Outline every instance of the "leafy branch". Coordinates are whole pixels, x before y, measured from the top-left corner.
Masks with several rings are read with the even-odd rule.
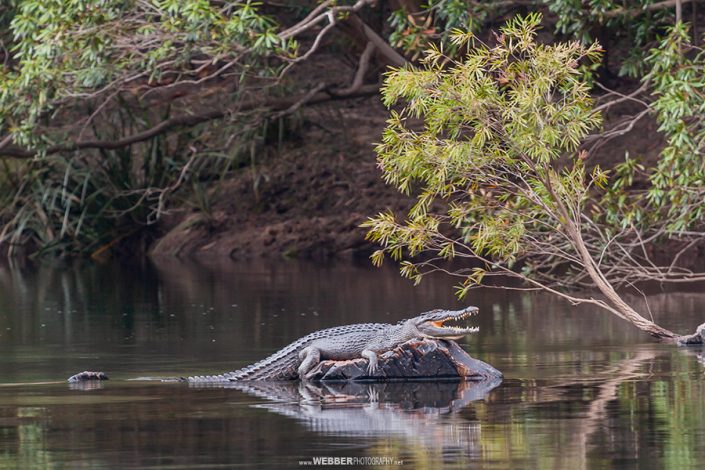
[[[529,289],[544,289],[576,303],[590,303],[615,314],[656,337],[678,339],[678,335],[643,317],[621,298],[615,287],[644,280],[677,281],[704,280],[705,274],[655,264],[648,256],[642,231],[634,226],[611,226],[592,214],[594,195],[606,189],[608,174],[595,165],[589,172],[584,163],[590,156],[578,147],[586,136],[601,123],[579,65],[598,61],[603,49],[596,43],[585,45],[575,42],[546,45],[534,40],[542,16],[532,14],[510,20],[496,37],[496,44],[490,47],[471,34],[455,30],[450,41],[468,51],[460,61],[447,56],[437,47],[427,51],[422,69],[398,68],[388,74],[382,94],[387,107],[403,101],[401,111],[393,111],[376,152],[385,180],[404,193],[416,193],[416,202],[402,223],[391,213],[382,213],[363,224],[370,229],[367,237],[383,246],[371,259],[379,265],[387,255],[401,263],[402,274],[418,282],[430,271],[442,270],[462,279],[458,292],[462,296],[491,276],[518,278]],[[470,260],[470,267],[451,269],[442,266],[446,261],[458,258]],[[576,287],[598,288],[600,297],[574,291]],[[423,118],[422,129],[409,127],[409,118]],[[430,259],[413,260],[421,253],[433,253]]]

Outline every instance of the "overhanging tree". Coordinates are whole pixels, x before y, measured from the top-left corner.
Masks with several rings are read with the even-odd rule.
[[[653,263],[646,252],[643,226],[612,224],[597,203],[609,177],[598,165],[588,169],[589,153],[578,148],[584,138],[601,124],[599,109],[595,108],[579,65],[599,60],[602,50],[598,44],[584,45],[576,41],[545,46],[534,39],[542,17],[536,13],[507,22],[491,47],[470,34],[455,30],[450,39],[456,48],[467,48],[467,54],[457,61],[443,54],[441,47],[428,50],[422,69],[404,67],[388,73],[382,94],[387,107],[403,101],[401,109],[393,110],[377,152],[385,180],[405,193],[415,193],[417,201],[402,223],[391,213],[382,213],[366,222],[369,238],[383,245],[372,257],[377,265],[388,255],[401,262],[402,274],[419,282],[429,271],[442,270],[462,278],[458,293],[461,297],[489,276],[516,277],[533,289],[545,289],[576,303],[590,303],[615,314],[656,337],[701,343],[704,323],[692,337],[681,337],[639,314],[619,294],[615,287],[643,280],[705,280],[705,274]],[[449,270],[441,262],[455,258],[470,258],[475,267]],[[597,287],[601,296],[575,292],[574,287]],[[417,255],[430,252],[436,256],[414,260]]]

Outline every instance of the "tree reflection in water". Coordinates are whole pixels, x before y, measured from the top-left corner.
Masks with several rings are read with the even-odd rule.
[[[490,290],[475,291],[470,302],[482,310],[476,321],[481,330],[459,342],[470,354],[499,368],[507,377],[500,386],[467,400],[462,384],[386,384],[358,389],[331,385],[285,391],[286,401],[233,388],[194,388],[186,385],[125,381],[140,375],[163,376],[194,375],[231,370],[256,361],[309,332],[330,326],[367,321],[393,322],[412,313],[436,307],[456,308],[451,285],[446,278],[430,278],[416,289],[393,270],[373,270],[348,264],[323,266],[301,263],[196,265],[172,262],[158,265],[0,266],[0,382],[25,385],[0,386],[0,468],[83,468],[228,466],[235,462],[247,467],[277,468],[295,466],[300,458],[322,455],[397,457],[413,466],[491,468],[692,468],[705,466],[705,362],[702,349],[675,348],[654,343],[629,326],[586,308],[575,308],[550,296]],[[682,330],[705,312],[705,295],[697,291],[648,295],[656,320],[674,330]],[[70,375],[85,368],[108,372],[111,381],[78,387],[62,382]]]

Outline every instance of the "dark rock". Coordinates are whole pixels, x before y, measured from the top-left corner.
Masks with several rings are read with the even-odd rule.
[[[312,381],[367,381],[371,382],[386,381],[417,380],[484,380],[503,377],[500,371],[487,364],[470,356],[453,341],[422,339],[407,342],[379,356],[379,370],[370,376],[367,371],[368,360],[362,358],[344,361],[322,361],[312,372]]]
[[[68,378],[68,382],[73,383],[87,381],[92,381],[96,380],[100,381],[104,380],[108,380],[108,376],[103,372],[87,371],[82,372],[74,375]]]

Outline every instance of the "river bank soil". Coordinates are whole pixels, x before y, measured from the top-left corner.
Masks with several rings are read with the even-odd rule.
[[[295,136],[279,145],[275,143],[261,150],[262,159],[253,166],[242,168],[231,178],[210,189],[210,210],[208,214],[198,210],[182,209],[165,218],[161,228],[163,234],[151,248],[152,256],[175,255],[181,257],[228,257],[236,259],[259,257],[283,257],[327,258],[334,256],[365,256],[372,249],[364,239],[365,230],[358,227],[366,218],[386,209],[403,210],[410,200],[383,182],[375,161],[374,142],[379,141],[387,114],[377,95],[328,105],[315,106],[304,110]]]
[[[209,210],[181,208],[170,213],[161,223],[156,241],[151,245],[150,254],[155,257],[165,256],[242,259],[264,257],[291,257],[321,259],[335,257],[366,257],[375,249],[365,238],[366,230],[359,226],[368,217],[390,209],[400,214],[409,207],[411,199],[385,184],[376,162],[374,143],[380,141],[388,114],[378,95],[311,106],[300,110],[297,126],[285,140],[261,146],[254,164],[237,170],[234,175],[209,189]],[[622,161],[626,153],[648,161],[656,158],[664,143],[654,121],[647,117],[637,122],[632,130],[593,149],[589,162],[608,168]],[[615,126],[638,112],[631,103],[612,107],[605,116],[605,126]]]

